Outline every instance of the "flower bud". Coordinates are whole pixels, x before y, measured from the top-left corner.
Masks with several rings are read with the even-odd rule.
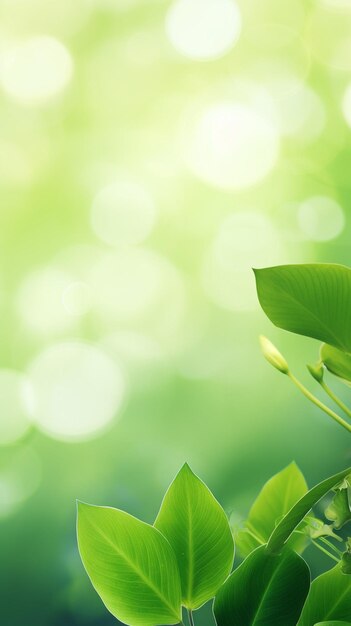
[[[285,359],[272,343],[272,342],[265,337],[261,335],[259,339],[262,352],[267,361],[274,367],[279,371],[284,374],[288,374],[289,370],[288,364]]]
[[[320,363],[318,363],[314,365],[307,365],[307,367],[310,373],[315,380],[319,383],[323,381],[324,372],[324,368],[322,363],[318,362]]]

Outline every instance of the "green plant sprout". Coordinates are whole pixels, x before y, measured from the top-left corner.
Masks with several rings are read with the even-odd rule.
[[[194,626],[194,612],[208,601],[213,601],[213,614],[217,626],[341,626],[351,626],[351,539],[344,540],[335,532],[351,520],[349,500],[351,472],[349,468],[323,481],[309,490],[303,475],[294,462],[267,481],[252,506],[247,519],[238,529],[232,529],[224,510],[208,488],[192,471],[187,464],[182,467],[167,491],[153,526],[147,524],[119,509],[78,503],[77,532],[80,555],[92,583],[107,608],[117,619],[131,626],[155,626],[165,624],[183,624],[183,609],[187,611],[189,626]],[[337,563],[334,567],[318,577],[311,584],[309,567],[301,555],[310,542]],[[335,494],[324,512],[329,523],[315,517],[311,509],[331,491]],[[242,562],[234,567],[234,544]]]
[[[304,264],[299,265],[286,265],[254,270],[259,301],[265,313],[275,325],[287,331],[321,340],[319,360],[315,365],[307,365],[309,372],[328,396],[345,415],[346,419],[321,401],[304,386],[290,370],[285,359],[267,338],[261,337],[261,348],[266,359],[279,371],[286,374],[303,395],[349,432],[351,432],[351,410],[337,395],[325,380],[325,369],[350,386],[351,379],[351,268],[336,264]]]

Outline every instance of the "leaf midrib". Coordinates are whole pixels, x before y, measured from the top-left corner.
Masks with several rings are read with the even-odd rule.
[[[255,626],[256,623],[257,625],[257,619],[259,615],[259,613],[264,602],[266,597],[270,590],[270,588],[274,580],[281,568],[282,564],[281,562],[275,570],[274,570],[272,575],[269,580],[269,584],[266,589],[262,596],[256,611],[254,619],[251,626]]]
[[[134,572],[138,574],[142,580],[146,583],[155,594],[157,596],[161,599],[165,606],[171,610],[172,615],[179,619],[179,615],[174,612],[174,608],[168,601],[166,597],[162,594],[148,577],[144,574],[140,568],[136,566],[124,552],[114,544],[111,540],[99,527],[92,524],[92,525],[105,540],[115,551],[118,555],[122,557]]]

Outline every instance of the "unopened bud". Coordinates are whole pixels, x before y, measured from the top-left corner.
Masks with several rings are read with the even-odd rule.
[[[262,352],[264,356],[269,363],[283,374],[288,374],[289,370],[288,364],[285,359],[282,355],[272,343],[272,342],[265,337],[261,335],[259,339]]]
[[[318,363],[314,365],[307,365],[307,367],[310,373],[315,380],[319,383],[323,381],[324,372],[324,368],[322,363]]]

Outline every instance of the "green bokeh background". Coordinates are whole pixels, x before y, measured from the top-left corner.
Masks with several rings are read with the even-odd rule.
[[[351,102],[344,96],[351,81],[351,9],[348,0],[238,0],[242,23],[239,40],[217,59],[197,60],[182,53],[168,38],[166,24],[172,2],[166,0],[2,0],[0,7],[0,190],[0,251],[1,368],[30,374],[31,361],[51,346],[66,341],[85,341],[103,350],[123,373],[126,391],[122,407],[104,429],[89,438],[84,436],[84,400],[82,396],[82,437],[73,442],[47,434],[36,422],[20,439],[0,448],[0,502],[1,622],[7,626],[104,626],[115,623],[92,589],[78,557],[75,538],[75,499],[120,507],[152,523],[164,491],[183,462],[188,461],[236,521],[244,517],[261,484],[295,458],[311,485],[351,463],[348,435],[307,402],[286,379],[267,365],[258,348],[258,334],[266,334],[279,346],[297,375],[318,395],[317,383],[309,378],[304,364],[316,360],[319,348],[315,341],[287,335],[271,326],[256,303],[252,266],[291,262],[327,261],[350,264],[350,210]],[[250,184],[224,188],[196,172],[189,156],[189,145],[202,110],[222,104],[242,105],[267,119],[279,141],[279,153],[265,175]],[[12,45],[43,35],[56,39],[67,48],[74,64],[71,78],[60,92],[40,102],[29,102],[9,88],[1,58]],[[110,245],[100,239],[91,226],[91,206],[99,190],[117,180],[140,184],[153,199],[157,214],[153,230],[142,243]],[[97,281],[90,280],[96,259],[127,250],[127,260],[135,248],[156,253],[156,267],[166,268],[160,292],[150,307],[125,316],[104,309],[107,292],[113,301],[116,287],[112,269],[106,276],[102,301]],[[56,271],[67,273],[88,292],[90,307],[80,315],[68,315],[61,296],[70,283],[50,289]],[[341,209],[345,222],[335,234],[333,211],[321,216],[308,228],[301,216],[301,204],[312,197],[331,197]],[[128,262],[125,267],[126,299],[143,290],[143,275],[130,283]],[[224,264],[211,265],[232,216],[237,216],[226,240]],[[307,554],[314,575],[332,564],[311,550]],[[236,139],[224,121],[219,140],[230,149]],[[24,286],[45,270],[49,277],[34,292]],[[252,147],[245,167],[255,173],[256,153]],[[212,622],[208,606],[197,621],[204,626]],[[0,419],[6,421],[10,405],[2,402]],[[343,399],[348,391],[334,382]]]

